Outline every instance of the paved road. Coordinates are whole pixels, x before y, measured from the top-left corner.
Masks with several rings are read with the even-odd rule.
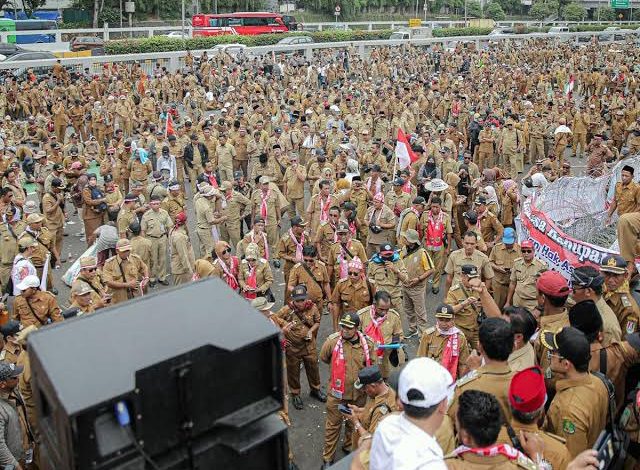
[[[303,371],[301,371],[302,395],[305,407],[303,410],[297,410],[290,405],[290,413],[292,424],[290,431],[290,442],[298,465],[301,470],[309,470],[318,468],[321,463],[325,413],[325,408],[323,404],[308,396],[308,385]],[[86,248],[86,244],[80,240],[82,224],[77,216],[71,216],[71,222],[66,226],[63,253],[63,257],[68,255],[72,258],[66,262],[61,270],[54,271],[55,285],[59,290],[59,301],[62,307],[68,305],[69,289],[60,279],[73,260],[80,256]],[[318,350],[324,340],[331,332],[331,320],[329,315],[323,315],[318,337],[319,339]],[[284,283],[281,270],[273,269],[275,280],[275,294],[277,299],[282,299]],[[428,312],[432,310],[438,303],[442,302],[442,293],[436,296],[428,290],[426,300]],[[409,356],[414,357],[419,340],[415,338],[407,342]],[[323,384],[327,384],[329,371],[326,364],[320,363],[320,372]],[[189,224],[191,236],[195,236],[192,204],[189,202]],[[578,165],[584,165],[585,160],[570,159],[570,163]],[[338,450],[336,460],[343,456],[342,450]],[[280,300],[276,305],[275,310],[283,305]],[[433,318],[430,314],[428,323],[433,324]],[[151,291],[165,288],[160,285]],[[575,173],[581,174],[582,170]],[[285,221],[284,226],[289,226]]]

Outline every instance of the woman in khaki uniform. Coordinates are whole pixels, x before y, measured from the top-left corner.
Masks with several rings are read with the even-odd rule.
[[[107,200],[101,189],[97,187],[97,177],[93,174],[88,174],[88,183],[82,192],[82,199],[84,206],[82,213],[86,236],[87,246],[91,246],[95,240],[95,230],[104,223],[104,214],[107,208]]]
[[[269,297],[266,292],[270,289],[273,282],[273,275],[268,262],[263,258],[260,257],[260,249],[257,244],[251,243],[245,248],[245,258],[240,264],[238,276],[238,280],[242,296],[248,300],[252,300],[258,297]]]

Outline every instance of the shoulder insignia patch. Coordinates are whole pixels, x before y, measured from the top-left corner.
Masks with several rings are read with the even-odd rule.
[[[385,404],[383,404],[378,407],[380,414],[385,415],[389,413],[390,411],[389,407]]]
[[[534,462],[524,455],[520,454],[518,458],[516,464],[517,462],[518,467],[523,468],[529,470],[536,470],[538,467]]]
[[[334,333],[330,335],[329,335],[327,339],[332,339],[337,338],[340,334],[340,332],[336,332]]]
[[[631,334],[635,333],[636,330],[638,325],[638,322],[637,318],[633,317],[628,317],[626,324],[625,330],[627,334]]]
[[[632,305],[627,295],[626,294],[622,294],[620,297],[622,304],[625,308],[628,308],[632,306]]]
[[[437,327],[433,326],[429,328],[423,333],[427,334],[431,334],[435,332]]]
[[[570,419],[566,418],[564,418],[562,424],[562,428],[564,433],[573,435],[575,433],[576,429],[575,430],[575,425]]]
[[[544,432],[544,434],[555,440],[556,440],[564,445],[565,443],[566,445],[566,439],[562,438],[562,437],[552,433],[546,432]]]
[[[456,387],[460,387],[465,385],[471,382],[479,377],[481,375],[476,371],[478,370],[472,370],[472,371],[468,373],[461,378],[456,382]]]

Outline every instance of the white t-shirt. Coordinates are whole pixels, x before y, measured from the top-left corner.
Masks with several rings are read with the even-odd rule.
[[[370,456],[370,470],[446,470],[447,466],[444,462],[443,452],[436,439],[413,424],[402,413],[389,416],[380,422],[374,434]]]

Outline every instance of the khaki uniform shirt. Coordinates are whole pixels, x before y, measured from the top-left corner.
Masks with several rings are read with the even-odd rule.
[[[581,452],[592,447],[607,423],[608,403],[608,392],[603,382],[597,377],[590,374],[586,374],[576,379],[559,379],[556,383],[556,393],[547,413],[544,429],[560,436],[566,440],[566,445],[572,457],[576,456]]]
[[[15,297],[13,309],[13,319],[17,320],[25,327],[33,325],[37,328],[41,328],[49,323],[59,322],[63,320],[60,309],[54,295],[49,292],[37,290],[28,301],[22,294]]]
[[[296,312],[287,305],[283,306],[275,315],[284,324],[293,323],[292,327],[287,330],[284,334],[285,338],[290,342],[286,349],[286,354],[294,354],[304,352],[316,351],[316,340],[313,334],[310,341],[306,339],[310,329],[317,323],[320,323],[321,315],[316,306],[312,304],[306,310]]]
[[[640,308],[635,300],[629,291],[629,285],[626,283],[613,292],[604,292],[603,297],[611,308],[615,314],[621,327],[623,337],[638,331],[640,319]]]
[[[425,274],[425,273],[434,269],[434,264],[431,257],[425,249],[426,248],[421,247],[411,253],[407,253],[407,249],[406,247],[402,250],[401,257],[406,268],[408,280],[416,279]],[[426,277],[422,282],[411,287],[412,288],[425,286],[428,281]]]
[[[461,266],[468,264],[476,266],[483,280],[492,279],[494,276],[494,272],[492,268],[488,257],[480,251],[475,250],[470,257],[465,254],[464,249],[459,249],[452,252],[449,257],[445,266],[445,273],[453,275],[453,284],[460,281]]]
[[[337,281],[336,285],[332,293],[331,300],[338,312],[338,319],[345,312],[357,311],[371,304],[373,300],[373,286],[369,286],[364,279],[360,279],[356,282],[348,278]]]
[[[139,256],[146,265],[150,266],[151,261],[152,257],[152,251],[153,247],[152,242],[148,239],[144,237],[140,236],[136,236],[131,239],[131,252]]]
[[[566,308],[562,313],[553,315],[544,315],[540,317],[538,321],[539,325],[539,331],[550,331],[556,333],[563,329],[565,327],[570,325],[568,314]],[[540,335],[538,335],[533,343],[538,364],[543,370],[547,379],[552,379],[548,370],[550,364],[550,354],[549,350],[545,348],[540,339]],[[554,377],[552,381],[556,381]]]
[[[110,281],[121,282],[128,282],[134,279],[141,280],[144,274],[147,270],[147,266],[138,255],[131,253],[127,260],[122,260],[118,254],[108,259],[103,266],[103,278],[106,284]],[[112,304],[114,304],[125,301],[129,299],[140,295],[139,289],[119,288],[110,287],[113,293]],[[122,274],[124,272],[124,279]]]
[[[342,397],[336,397],[344,400],[355,401],[364,395],[364,391],[355,389],[354,384],[358,377],[358,373],[362,368],[367,366],[365,359],[365,355],[359,340],[354,344],[349,341],[343,340],[343,350],[346,369],[344,391]],[[324,363],[331,365],[333,350],[340,337],[340,333],[333,333],[327,338],[322,346],[319,357]],[[369,356],[371,364],[375,364],[376,360],[374,344],[369,337],[365,339],[369,350]],[[332,384],[328,384],[328,393],[331,393]]]
[[[392,210],[386,206],[382,206],[381,210],[376,210],[374,206],[371,206],[367,212],[366,220],[367,224],[374,224],[379,225],[380,223],[391,224],[396,222],[396,217]],[[367,242],[376,245],[393,241],[392,239],[395,232],[394,228],[389,229],[382,229],[377,235],[370,230],[369,231]]]
[[[373,398],[368,397],[360,417],[360,422],[363,428],[373,435],[379,423],[393,411],[397,411],[396,394],[392,388],[389,386],[386,392]],[[358,434],[355,432],[354,437]]]
[[[77,285],[85,285],[89,286],[91,290],[90,294],[93,305],[102,305],[102,297],[106,294],[107,290],[106,286],[103,283],[100,275],[97,275],[91,280],[86,279],[80,275],[72,282],[72,288]]]
[[[396,310],[390,309],[387,313],[386,318],[380,326],[384,341],[384,345],[392,343],[394,339],[401,342],[403,338],[402,322],[400,316]],[[390,364],[389,357],[392,351],[385,348],[382,355],[377,355],[381,372],[383,377],[387,378],[394,367]],[[365,334],[372,323],[370,311],[370,305],[357,311],[360,318],[360,330]],[[402,350],[398,350],[399,357],[404,358]],[[376,348],[379,345],[375,344]]]
[[[393,210],[396,215],[398,215],[405,209],[411,206],[412,198],[411,194],[401,191],[398,195],[393,189],[386,193],[385,200],[385,205]]]
[[[281,210],[277,192],[272,188],[266,202],[267,206],[267,216],[265,222],[266,225],[277,225],[278,217],[277,213]],[[262,195],[262,189],[256,189],[251,196],[251,201],[253,205],[253,212],[257,215],[261,215]]]
[[[312,272],[313,278],[309,274],[302,263],[296,263],[290,271],[288,282],[288,288],[292,288],[297,285],[302,284],[306,286],[309,299],[316,303],[321,302],[324,297],[324,285],[330,283],[325,264],[320,261],[316,260],[311,264],[306,264],[307,268]]]
[[[194,208],[196,216],[196,225],[198,229],[206,230],[210,230],[215,221],[214,214],[214,209],[213,202],[204,197],[199,197],[194,204]]]
[[[226,207],[223,207],[222,214],[228,216],[227,222],[232,221],[238,222],[241,218],[245,216],[247,208],[251,208],[251,200],[249,199],[241,193],[234,190],[230,198],[225,199],[226,203]]]
[[[521,349],[515,350],[509,355],[508,362],[511,369],[514,373],[518,372],[522,370],[536,365],[536,357],[533,345],[528,341]]]
[[[478,331],[479,327],[478,320],[478,316],[483,309],[475,303],[467,306],[455,314],[454,319],[455,325],[471,332]],[[446,297],[446,303],[452,305],[457,305],[463,303],[468,297],[474,297],[473,292],[470,288],[465,288],[461,283],[452,285]]]
[[[602,296],[595,302],[603,321],[603,332],[604,338],[603,343],[606,347],[616,341],[620,341],[622,338],[622,331],[616,315],[606,302]]]
[[[548,269],[546,264],[535,258],[528,265],[523,258],[519,258],[514,261],[509,282],[515,283],[515,289],[513,297],[513,305],[517,307],[524,307],[531,310],[537,305],[537,294],[536,281],[540,274]]]
[[[416,353],[416,357],[428,357],[440,363],[442,361],[444,349],[448,341],[449,336],[445,335],[441,335],[435,326],[433,326],[424,331],[422,336]],[[457,377],[461,377],[466,365],[467,360],[470,353],[469,345],[463,331],[458,331],[458,350],[459,352],[457,372]]]
[[[47,227],[50,231],[54,232],[63,227],[64,223],[64,213],[59,203],[65,198],[62,192],[55,196],[53,193],[45,193],[42,198],[42,206],[43,214],[45,217]]]
[[[141,220],[141,229],[145,236],[155,238],[160,238],[166,235],[173,224],[167,211],[161,208],[159,208],[157,212],[153,210],[149,210],[144,213]]]
[[[447,455],[444,460],[449,470],[483,470],[485,469],[500,470],[523,469],[534,470],[538,467],[526,458],[520,457],[515,460],[510,460],[505,456],[501,455],[491,456],[481,456],[468,452],[458,456]]]
[[[189,237],[184,227],[180,227],[172,230],[169,237],[171,265],[171,273],[176,275],[188,273],[193,274],[195,271],[195,258],[192,244],[190,242]]]
[[[264,259],[258,259],[255,266],[256,274],[256,292],[258,296],[262,296],[265,292],[268,289],[272,286],[274,278],[268,262]],[[239,267],[238,280],[240,287],[243,288],[247,285],[247,280],[250,276],[251,272],[251,267],[246,259],[243,259],[240,263]]]
[[[51,240],[52,240],[50,232],[46,227],[42,227],[37,237],[33,233],[25,231],[17,238],[20,239],[28,237],[39,242],[35,245],[31,259],[34,267],[39,268],[43,267],[45,263],[47,254],[50,253],[49,249],[51,245]]]
[[[5,266],[12,266],[16,255],[18,254],[18,245],[17,241],[21,233],[24,232],[25,224],[23,221],[18,221],[15,225],[11,226],[6,223],[0,224],[0,263]]]
[[[328,258],[329,251],[336,242],[336,232],[335,234],[336,227],[332,224],[328,222],[321,222],[315,234],[314,241],[315,245],[319,244],[320,246],[319,255],[322,260],[326,262]]]
[[[399,272],[398,274],[391,270],[386,268],[385,264],[379,264],[372,262],[369,263],[367,269],[367,278],[376,286],[376,290],[386,290],[393,297],[400,297],[401,295],[402,280],[407,274],[407,270],[402,259],[400,259],[392,263],[398,268]]]
[[[182,195],[175,197],[168,195],[162,203],[162,208],[166,210],[169,214],[173,223],[175,223],[175,218],[178,213],[186,211],[186,202]]]
[[[637,351],[627,342],[617,341],[606,347],[599,343],[591,343],[591,357],[588,369],[592,372],[603,372],[611,380],[615,387],[616,391],[616,401],[619,408],[624,402],[625,381],[628,368],[640,361],[640,353]],[[601,351],[605,351],[606,357],[606,370],[601,370]]]
[[[520,430],[529,433],[533,433],[539,436],[544,445],[544,459],[549,462],[554,470],[559,469],[566,469],[572,458],[566,446],[566,441],[561,437],[551,433],[540,430],[536,423],[528,424],[524,424],[519,422],[514,419],[510,424],[518,437]],[[513,443],[508,435],[505,427],[502,427],[497,443],[505,443],[513,447]]]
[[[296,169],[290,166],[286,170],[284,176],[286,191],[286,196],[288,200],[304,198],[304,190],[306,175],[306,171],[303,165],[298,165]],[[302,177],[302,182],[300,179]]]
[[[507,422],[511,422],[512,418],[511,409],[509,404],[508,393],[510,383],[514,373],[510,368],[508,364],[493,364],[481,366],[479,369],[472,371],[457,381],[454,396],[447,413],[454,420],[458,406],[457,401],[459,396],[466,390],[478,390],[494,395],[500,404],[503,414]]]
[[[351,239],[344,248],[340,242],[331,244],[329,249],[327,263],[333,270],[333,281],[337,283],[340,278],[340,262],[343,257],[346,262],[352,261],[353,257],[358,257],[364,264],[367,260],[366,252],[361,242],[355,239]]]
[[[521,256],[519,245],[514,244],[510,249],[503,243],[501,242],[495,245],[490,252],[489,259],[492,263],[501,268],[506,270],[506,273],[502,273],[497,270],[494,270],[495,277],[493,282],[503,285],[508,285],[510,280],[510,276],[512,276],[512,269],[514,266],[514,261]]]
[[[617,209],[618,215],[622,215],[634,211],[636,207],[640,206],[640,185],[634,181],[631,181],[627,186],[623,185],[622,182],[617,182],[615,186],[615,191],[614,198],[617,203]]]
[[[487,209],[487,213],[483,217],[479,217],[479,221],[481,234],[484,241],[488,243],[496,240],[500,240],[503,234],[504,228],[495,215]]]
[[[137,217],[135,213],[131,210],[123,206],[118,214],[117,221],[117,226],[119,234],[125,233],[126,234],[128,230],[129,226]]]

